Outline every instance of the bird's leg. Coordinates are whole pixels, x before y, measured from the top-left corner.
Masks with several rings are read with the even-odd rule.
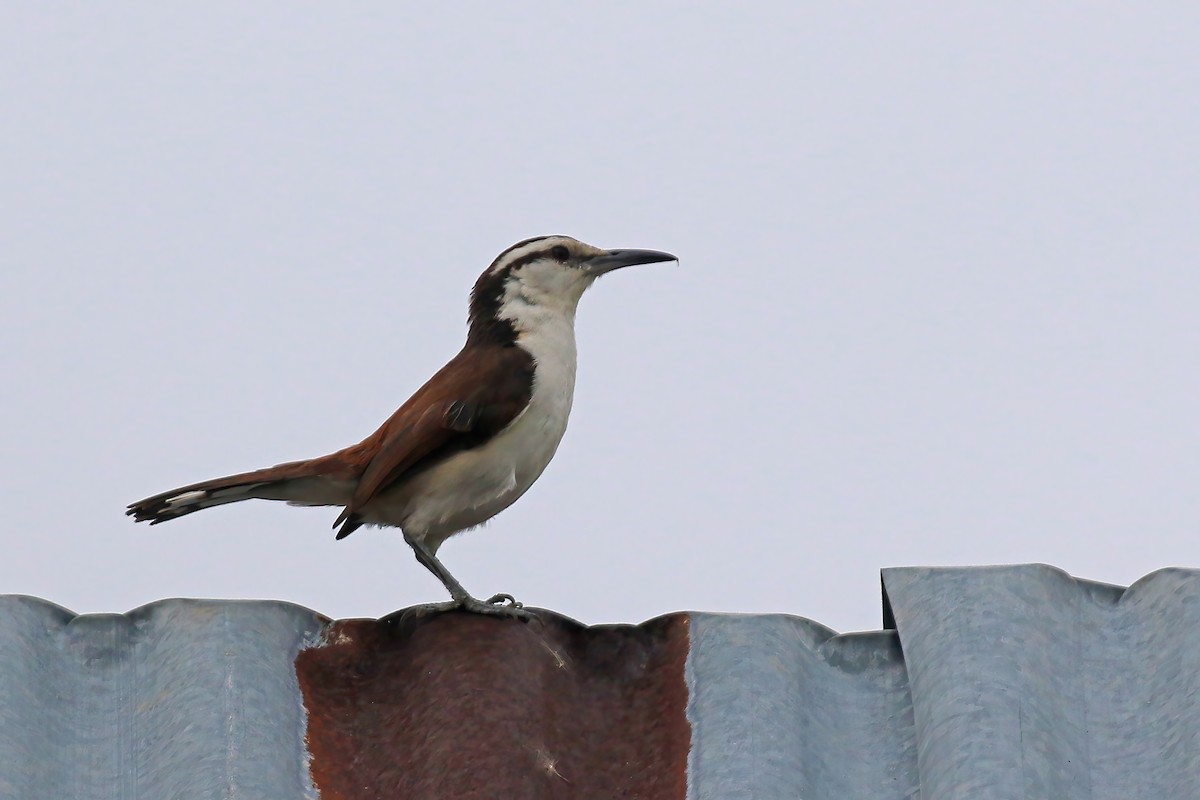
[[[473,599],[465,589],[440,561],[422,542],[405,534],[406,541],[413,549],[416,559],[440,580],[455,602]]]
[[[534,616],[509,594],[497,594],[485,602],[472,597],[432,552],[420,541],[405,533],[404,537],[414,552],[416,559],[440,580],[452,597],[452,602],[448,604],[433,604],[422,609],[430,611],[460,608],[470,612],[494,616],[502,616],[528,619]]]

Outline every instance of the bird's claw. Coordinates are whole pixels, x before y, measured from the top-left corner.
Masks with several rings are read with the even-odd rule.
[[[484,602],[469,596],[458,601],[458,607],[465,611],[488,616],[516,618],[525,621],[536,618],[533,613],[525,609],[522,604],[510,595],[500,592]]]
[[[460,610],[465,612],[500,618],[513,618],[525,621],[529,621],[537,618],[534,613],[524,608],[522,604],[510,595],[504,592],[493,596],[486,601],[482,601],[468,595],[448,602],[425,604],[408,608],[401,612],[399,618],[403,620],[424,617],[430,615]]]
[[[516,600],[512,595],[505,593],[497,593],[486,601],[489,604],[507,606],[519,609],[523,608],[523,604]]]

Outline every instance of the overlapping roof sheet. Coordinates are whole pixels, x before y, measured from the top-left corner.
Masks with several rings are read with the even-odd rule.
[[[840,635],[802,617],[677,613],[636,626],[582,626],[546,611],[532,624],[455,614],[335,621],[284,603],[168,600],[122,615],[76,615],[42,600],[0,596],[0,798],[7,800],[230,798],[697,798],[861,798],[1106,800],[1200,798],[1200,571],[1160,570],[1127,589],[1075,579],[1048,566],[1031,566],[884,570],[884,631]]]

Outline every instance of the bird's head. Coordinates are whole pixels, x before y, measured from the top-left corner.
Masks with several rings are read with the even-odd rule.
[[[676,260],[676,256],[662,251],[630,249],[604,250],[566,236],[556,235],[527,239],[512,246],[499,255],[477,281],[471,296],[470,320],[472,335],[511,330],[517,333],[551,319],[573,320],[580,296],[601,275],[626,266]]]

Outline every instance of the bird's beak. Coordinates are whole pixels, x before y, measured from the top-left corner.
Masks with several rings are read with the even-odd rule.
[[[679,261],[675,255],[660,251],[636,249],[619,249],[608,251],[583,262],[582,266],[591,276],[598,276],[617,269],[629,266],[669,261]]]

